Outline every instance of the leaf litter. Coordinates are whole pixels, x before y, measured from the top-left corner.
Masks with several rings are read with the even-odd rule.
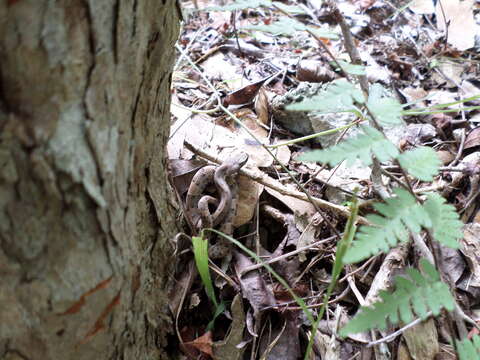
[[[336,131],[356,118],[357,103],[363,103],[360,93],[350,97],[348,88],[342,88],[343,99],[336,110],[350,111],[340,124],[335,121],[345,113],[291,112],[287,108],[296,106],[314,93],[318,101],[325,101],[333,83],[349,76],[365,76],[369,82],[381,88],[379,98],[385,97],[385,101],[372,103],[372,111],[382,115],[385,123],[396,123],[402,113],[404,121],[390,139],[403,151],[426,147],[436,153],[442,161],[441,175],[414,183],[419,194],[425,189],[437,191],[460,212],[465,228],[465,237],[459,250],[445,251],[444,265],[453,276],[452,283],[462,312],[477,321],[480,302],[478,250],[480,246],[480,149],[478,131],[480,127],[478,65],[480,7],[473,0],[355,1],[335,1],[354,38],[356,47],[363,64],[351,65],[339,26],[328,3],[313,0],[273,2],[269,1],[228,1],[184,0],[181,4],[186,19],[177,45],[178,61],[174,70],[172,90],[172,122],[168,150],[172,180],[181,209],[193,174],[207,161],[220,161],[236,149],[249,154],[249,160],[239,180],[239,197],[234,236],[275,269],[315,313],[321,303],[329,282],[338,236],[343,230],[348,213],[343,206],[356,193],[361,200],[362,216],[372,212],[370,200],[376,197],[373,176],[369,168],[362,165],[342,171],[336,167],[297,161],[298,155],[308,150],[334,145],[355,133],[356,126]],[[199,278],[191,269],[193,255],[189,246],[182,243],[176,257],[177,288],[173,289],[178,342],[185,358],[222,359],[303,359],[308,340],[311,323],[282,286],[250,257],[234,247],[232,261],[211,263],[217,295],[226,306],[211,329],[206,330],[214,314]],[[444,321],[415,326],[374,348],[365,346],[384,335],[378,333],[361,333],[342,339],[336,337],[339,328],[364,302],[371,303],[381,291],[392,287],[393,274],[404,273],[409,265],[418,263],[421,246],[415,240],[412,245],[403,245],[384,256],[347,266],[331,298],[327,313],[320,322],[310,359],[381,358],[386,346],[394,359],[448,357],[451,352]],[[395,164],[386,162],[380,180],[386,186],[402,175]],[[322,136],[283,146],[276,145],[321,131],[333,132],[326,145]],[[313,204],[293,180],[292,176],[312,195]],[[262,144],[277,156],[275,161]],[[231,118],[233,114],[248,131]],[[209,7],[224,11],[201,11]],[[403,105],[390,101],[392,95]]]

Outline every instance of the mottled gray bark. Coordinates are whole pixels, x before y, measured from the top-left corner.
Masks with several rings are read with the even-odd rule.
[[[174,42],[178,31],[178,15],[174,0],[0,0],[0,359],[167,359],[166,336],[172,326],[167,307],[166,291],[172,264],[172,250],[168,240],[174,231],[174,201],[167,183],[164,150],[169,128],[169,91]]]

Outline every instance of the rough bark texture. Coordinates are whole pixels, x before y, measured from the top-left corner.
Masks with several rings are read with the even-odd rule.
[[[167,332],[172,328],[167,308],[166,290],[169,280],[172,251],[168,240],[174,231],[175,210],[167,182],[164,149],[168,133],[169,93],[171,67],[174,55],[173,46],[178,30],[178,15],[174,0],[0,0],[0,359],[152,359],[167,358]]]

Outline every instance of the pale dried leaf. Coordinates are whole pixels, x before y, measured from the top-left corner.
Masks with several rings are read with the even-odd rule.
[[[414,0],[409,4],[409,8],[414,12],[418,14],[433,14],[435,10],[433,0]]]
[[[291,156],[291,152],[288,146],[282,146],[271,150],[273,153],[277,158],[280,163],[286,166],[287,166],[290,160]]]
[[[470,148],[479,147],[480,145],[480,127],[477,127],[468,133],[468,134],[465,141],[464,148],[465,150]]]
[[[315,60],[306,59],[299,62],[297,66],[297,78],[299,81],[303,81],[321,83],[331,82],[336,77],[335,73],[328,68],[323,62]]]
[[[283,195],[276,191],[272,189],[267,187],[265,190],[271,195],[278,199],[295,213],[296,212],[307,215],[312,216],[314,215],[316,211],[314,206],[310,203],[290,196]],[[290,186],[284,186],[288,188]]]
[[[236,260],[235,265],[235,270],[241,286],[243,297],[248,300],[254,311],[255,320],[263,308],[271,306],[275,304],[275,299],[271,290],[267,285],[260,272],[256,270],[248,272],[242,276],[242,273],[244,269],[254,264],[249,258],[242,254],[237,252],[235,255]]]
[[[269,100],[267,95],[266,92],[263,87],[259,90],[257,97],[255,101],[255,111],[257,115],[258,119],[262,124],[267,125],[269,121]]]
[[[237,73],[237,67],[233,65],[226,59],[224,53],[218,52],[213,55],[209,57],[203,62],[201,66],[204,71],[206,76],[210,79],[214,79],[221,80],[231,89],[236,89],[244,85],[243,83],[244,81],[241,75]]]
[[[474,0],[466,0],[462,1],[458,0],[442,0],[441,3],[437,1],[436,10],[437,26],[440,30],[445,31],[445,25],[448,24],[448,37],[447,41],[457,49],[461,51],[471,48],[475,45],[476,24],[473,15],[473,8]]]
[[[470,269],[471,274],[469,278],[469,286],[480,287],[480,224],[467,224],[464,228],[464,237],[460,240],[462,245],[461,249],[460,249],[465,258]]]
[[[439,351],[438,334],[435,325],[435,321],[431,318],[408,329],[402,334],[405,339],[411,356],[415,359],[433,360],[435,356]]]
[[[253,218],[258,200],[264,188],[264,186],[253,180],[247,177],[243,176],[238,176],[238,183],[239,189],[238,198],[237,211],[236,215],[234,219],[234,226],[238,227],[247,223]]]

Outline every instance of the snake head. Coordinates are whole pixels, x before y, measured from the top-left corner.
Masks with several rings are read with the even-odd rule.
[[[247,153],[243,152],[236,152],[232,154],[222,163],[222,167],[226,166],[225,167],[227,176],[232,176],[236,175],[241,168],[247,163],[249,157]]]

